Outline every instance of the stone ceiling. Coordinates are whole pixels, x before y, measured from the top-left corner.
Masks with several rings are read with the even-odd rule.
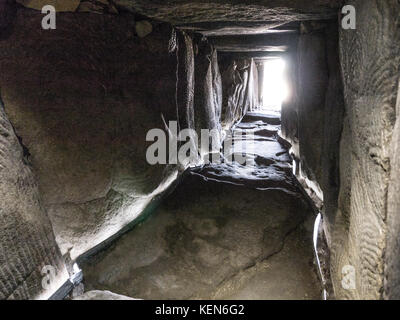
[[[277,33],[270,33],[272,34],[258,35],[242,35],[210,37],[208,38],[209,40],[217,50],[227,52],[282,52],[286,51],[295,44],[298,35],[290,33],[289,34],[285,33],[283,34]]]
[[[170,1],[158,0],[114,0],[115,4],[146,16],[171,23],[175,25],[204,22],[229,22],[233,21],[248,22],[283,22],[310,20],[322,20],[334,18],[337,14],[337,10],[342,2],[339,0],[228,0],[174,0]]]
[[[279,52],[286,51],[290,46],[290,41],[299,30],[299,24],[303,21],[314,21],[336,19],[342,0],[172,0],[168,1],[164,0],[15,0],[26,7],[40,9],[44,3],[54,5],[58,11],[90,11],[100,13],[117,13],[124,10],[152,19],[170,23],[180,29],[198,32],[209,38],[219,51],[230,52]]]
[[[206,36],[244,35],[249,34],[267,34],[275,31],[276,27],[282,27],[289,23],[302,21],[335,19],[338,13],[338,9],[343,1],[339,0],[220,0],[174,0],[170,1],[156,0],[113,0],[117,6],[154,19],[168,22],[180,28],[196,30]],[[282,31],[292,32],[290,27],[287,31],[283,27]]]
[[[127,10],[153,19],[171,23],[176,26],[186,26],[190,25],[205,30],[223,29],[228,30],[230,26],[233,31],[227,34],[237,31],[246,30],[261,33],[271,28],[290,22],[297,21],[334,19],[337,15],[338,9],[343,2],[342,0],[172,0],[168,1],[164,0],[15,0],[21,4],[30,8],[40,9],[46,4],[54,5],[58,11],[100,11],[116,13],[120,10]]]

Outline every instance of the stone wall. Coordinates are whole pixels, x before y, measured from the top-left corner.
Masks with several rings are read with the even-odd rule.
[[[222,93],[221,75],[219,69],[216,50],[209,44],[207,40],[196,37],[195,45],[196,49],[195,60],[195,99],[194,106],[195,122],[195,126],[198,137],[201,137],[201,129],[213,129],[220,132],[221,128]],[[200,150],[203,157],[208,151],[208,147],[207,150]]]
[[[282,115],[283,135],[294,144],[293,153],[300,161],[299,177],[313,191],[316,201],[320,203],[324,218],[324,230],[331,252],[331,273],[335,299],[374,299],[398,297],[399,270],[398,259],[398,207],[399,209],[397,160],[399,156],[397,145],[397,133],[393,131],[396,119],[396,102],[399,81],[400,53],[399,3],[395,1],[347,1],[356,7],[357,21],[357,30],[346,30],[333,26],[303,25],[298,50],[296,75],[298,84],[291,102],[284,106]],[[355,288],[343,286],[342,281],[348,271],[355,270]],[[337,29],[341,33],[337,42]],[[337,43],[339,43],[339,61]]]
[[[258,72],[257,67],[253,59],[230,59],[229,56],[224,58],[225,61],[221,61],[222,71],[223,104],[222,117],[221,119],[223,128],[227,129],[244,116],[246,112],[258,106],[259,100],[258,88],[259,84],[258,79]]]
[[[204,128],[219,128],[221,104],[221,87],[216,52],[208,44],[206,50],[197,52],[196,62],[203,61],[205,75],[194,68],[195,56],[192,37],[182,32],[177,32],[169,24],[151,21],[151,33],[144,37],[137,35],[135,15],[124,13],[117,15],[100,15],[88,13],[57,13],[57,30],[42,30],[41,25],[42,14],[38,11],[19,8],[12,26],[13,31],[0,41],[0,85],[6,113],[26,147],[36,176],[43,205],[51,220],[57,242],[63,255],[74,260],[98,248],[141,218],[143,213],[150,210],[186,168],[185,164],[150,166],[146,160],[146,150],[153,142],[146,142],[146,135],[149,129],[158,128],[165,130],[170,120],[179,120],[179,129],[194,128],[196,123]],[[197,103],[197,115],[194,110],[195,96],[208,97],[207,104]],[[195,89],[195,75],[198,85]]]
[[[296,50],[292,50],[285,55],[287,66],[287,76],[290,88],[290,98],[282,105],[282,136],[292,144],[291,153],[297,164],[297,175],[300,181],[316,204],[324,213],[326,234],[328,242],[330,241],[330,228],[337,206],[337,197],[339,186],[339,148],[344,107],[343,94],[338,48],[338,25],[334,22],[314,24],[303,24]]]
[[[12,0],[2,0],[0,3],[0,39],[7,36],[11,31],[12,33],[12,22],[15,18],[16,10],[16,3]]]
[[[42,14],[38,11],[20,9],[17,14],[13,33],[0,44],[2,53],[0,82],[6,112],[30,153],[43,201],[52,221],[58,243],[63,254],[69,253],[73,259],[110,237],[137,217],[155,195],[168,186],[168,178],[176,177],[176,172],[169,172],[162,166],[149,166],[146,161],[146,132],[153,128],[165,128],[160,114],[165,116],[166,121],[176,119],[175,93],[176,89],[176,56],[167,52],[172,28],[166,25],[158,25],[152,34],[142,40],[134,34],[134,20],[129,17],[87,14],[58,13],[57,30],[42,30],[41,25]]]
[[[400,221],[399,217],[400,207],[400,202],[399,198],[400,190],[400,182],[399,178],[400,174],[400,111],[400,82],[399,87],[396,108],[396,123],[392,138],[390,155],[391,169],[391,174],[388,192],[388,212],[387,216],[388,232],[387,252],[385,270],[385,293],[384,297],[388,299],[400,299],[400,236]]]
[[[21,143],[5,113],[3,104],[0,97],[0,229],[0,300],[7,299],[48,299],[69,277],[56,242],[48,216],[39,193],[36,180],[32,170],[28,152]],[[42,287],[42,282],[45,275],[41,272],[48,265],[56,272],[55,277],[51,277],[49,283]],[[0,85],[0,95],[3,89]]]
[[[345,109],[346,113],[340,148],[340,167],[341,179],[338,211],[336,216],[332,241],[332,275],[336,296],[346,298],[378,299],[383,297],[383,292],[385,265],[385,256],[390,259],[394,250],[398,250],[391,241],[387,246],[386,232],[398,219],[398,212],[388,220],[388,190],[396,187],[390,181],[391,170],[395,169],[396,162],[391,161],[400,156],[392,146],[393,131],[396,118],[396,102],[400,69],[400,30],[399,19],[400,5],[398,1],[357,0],[347,2],[355,6],[357,14],[357,30],[340,30],[340,52],[344,86]],[[356,290],[344,290],[340,283],[342,276],[342,268],[347,265],[353,266],[356,271]],[[390,211],[399,203],[391,197]],[[392,284],[388,283],[386,294],[391,295]],[[391,277],[394,286],[396,281],[392,272]]]

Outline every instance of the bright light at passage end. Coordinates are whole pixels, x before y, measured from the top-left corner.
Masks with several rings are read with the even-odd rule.
[[[269,110],[273,110],[280,111],[283,101],[289,97],[289,91],[288,86],[286,82],[284,73],[285,71],[285,61],[282,59],[272,59],[264,62],[264,68],[263,103],[263,108]]]

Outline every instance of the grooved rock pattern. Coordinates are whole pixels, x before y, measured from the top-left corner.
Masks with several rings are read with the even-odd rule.
[[[400,27],[399,20],[400,4],[396,1],[346,1],[355,6],[357,15],[357,30],[344,30],[339,27],[340,59],[344,96],[338,72],[339,63],[334,53],[337,49],[335,31],[329,23],[324,29],[313,30],[312,25],[303,25],[298,48],[297,69],[293,68],[295,76],[291,78],[292,83],[297,83],[293,102],[283,107],[283,134],[294,145],[292,150],[300,164],[300,174],[307,186],[312,188],[323,197],[324,228],[331,251],[331,274],[335,299],[380,299],[384,297],[398,297],[399,270],[398,265],[398,195],[394,196],[397,189],[397,163],[398,153],[396,135],[393,131],[396,119],[396,104],[400,70]],[[344,285],[343,279],[354,281],[355,288]],[[351,270],[350,278],[346,278],[346,270]]]
[[[331,272],[336,295],[343,298],[380,299],[383,295],[385,262],[384,255],[390,255],[394,247],[386,245],[388,192],[391,165],[390,161],[393,130],[396,118],[396,107],[400,69],[400,26],[399,21],[400,3],[394,0],[384,1],[371,0],[365,1],[347,1],[355,6],[357,14],[357,29],[352,31],[340,30],[340,42],[346,116],[342,135],[340,163],[341,177],[339,204],[332,240],[332,260]],[[355,266],[356,274],[356,290],[344,290],[340,283],[342,279],[342,268],[347,265]]]
[[[4,110],[4,106],[0,97],[0,300],[7,299],[47,299],[69,278],[55,239],[47,213],[41,202],[36,181],[25,153]],[[51,280],[48,287],[42,287],[43,276],[40,271],[47,265],[56,269],[57,273]]]
[[[399,217],[400,207],[400,201],[399,197],[400,191],[400,182],[398,178],[400,175],[400,117],[397,116],[395,128],[393,133],[391,149],[391,178],[388,193],[388,244],[387,242],[388,248],[386,258],[386,263],[385,271],[386,275],[385,282],[385,298],[390,299],[400,299],[400,236],[400,221]],[[400,81],[397,100],[396,113],[398,116],[400,113]]]

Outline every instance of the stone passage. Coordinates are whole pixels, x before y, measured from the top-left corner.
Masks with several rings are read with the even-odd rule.
[[[246,154],[255,159],[255,166],[251,168],[234,164],[211,165],[192,171],[156,212],[147,220],[122,237],[106,250],[86,261],[83,266],[85,290],[109,290],[119,294],[142,299],[320,299],[321,290],[313,265],[312,238],[313,212],[298,189],[290,172],[288,152],[277,140],[278,118],[264,115],[248,114],[235,130],[249,130],[255,134],[254,143],[246,138],[233,142],[232,152],[238,152],[244,149],[251,150],[248,144],[252,143],[256,154]]]
[[[80,299],[201,298],[320,298],[321,291],[314,275],[312,236],[320,239],[317,250],[327,299],[400,299],[400,14],[400,0],[166,0],[0,0],[0,299]],[[208,151],[207,145],[193,143],[192,158],[152,165],[145,155],[154,142],[147,134],[154,129],[170,138],[177,136],[168,125],[174,123],[179,133],[200,137],[203,130],[211,131],[231,154],[245,156],[251,167],[229,162],[225,154],[222,163],[205,166],[202,158]],[[280,89],[274,87],[283,79],[289,95],[279,105],[281,114],[257,114]],[[56,29],[42,29],[44,3],[56,8]],[[266,67],[270,62],[282,62],[279,76]],[[312,223],[320,211],[320,228],[313,234]],[[55,270],[55,277],[49,282],[43,270]],[[79,283],[79,267],[83,265],[85,286]],[[354,20],[356,29],[343,27],[347,19]],[[245,137],[225,138],[230,130]],[[178,141],[177,149],[188,147],[188,141]],[[168,159],[174,148],[170,143],[166,151]]]

